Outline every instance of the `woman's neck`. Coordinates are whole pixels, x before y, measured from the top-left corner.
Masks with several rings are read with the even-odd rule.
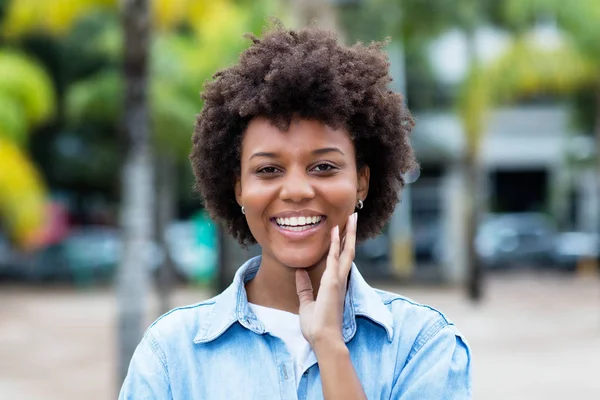
[[[285,266],[269,255],[263,254],[261,260],[261,265],[255,277],[245,284],[248,300],[250,303],[298,314],[299,304],[299,300],[297,294],[295,276],[296,268]],[[327,257],[325,255],[323,259],[313,266],[307,268],[312,284],[315,298],[318,292],[321,279],[326,266]]]

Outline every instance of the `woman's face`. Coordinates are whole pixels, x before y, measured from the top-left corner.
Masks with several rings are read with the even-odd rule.
[[[244,135],[242,143],[240,176],[236,183],[236,197],[239,204],[245,208],[246,220],[253,235],[262,248],[264,257],[272,258],[286,266],[300,268],[312,266],[318,263],[328,251],[330,244],[330,230],[337,225],[343,230],[348,216],[353,213],[358,200],[365,200],[368,191],[369,171],[367,166],[358,173],[354,147],[346,129],[335,130],[319,121],[298,119],[293,120],[288,131],[281,131],[266,119],[257,117],[250,122]]]

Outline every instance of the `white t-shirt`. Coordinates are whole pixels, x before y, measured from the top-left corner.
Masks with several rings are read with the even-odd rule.
[[[264,324],[265,328],[270,334],[283,340],[293,360],[296,385],[298,387],[302,374],[304,370],[304,366],[312,350],[309,344],[302,334],[298,315],[284,311],[266,307],[250,303],[249,305],[251,309],[260,321]]]

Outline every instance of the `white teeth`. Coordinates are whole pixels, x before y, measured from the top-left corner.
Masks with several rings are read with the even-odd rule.
[[[311,226],[307,225],[303,225],[305,226],[284,226],[282,227],[286,230],[297,232],[303,231],[311,228]]]
[[[287,230],[288,229],[293,230],[298,230],[294,228],[301,228],[302,231],[310,225],[315,224],[321,221],[322,217],[318,216],[306,217],[302,216],[300,217],[276,218],[276,223],[281,226],[285,226]]]

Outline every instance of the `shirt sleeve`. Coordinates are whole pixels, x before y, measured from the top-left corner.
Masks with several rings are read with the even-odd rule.
[[[127,375],[123,383],[119,396],[119,400],[163,400],[172,399],[166,361],[164,354],[160,349],[155,339],[148,332],[136,349],[130,363]]]
[[[443,399],[464,400],[472,398],[471,381],[471,357],[469,347],[454,325],[445,323],[441,328],[434,330],[421,340],[417,339],[416,343],[424,343],[421,347],[413,349],[413,355],[404,366],[398,366],[400,371],[394,384],[392,390],[391,400],[410,400],[425,399],[432,400]]]

